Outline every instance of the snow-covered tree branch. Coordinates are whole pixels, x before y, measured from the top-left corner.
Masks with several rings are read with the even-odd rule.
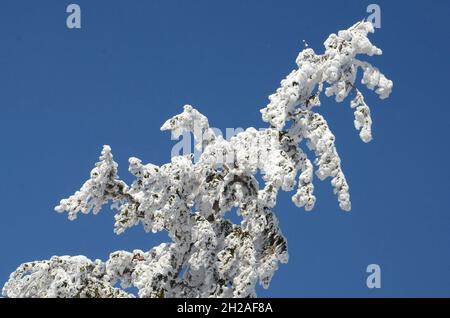
[[[54,210],[67,213],[70,220],[76,219],[79,213],[98,213],[103,205],[110,203],[116,211],[114,232],[121,235],[130,227],[141,224],[147,232],[167,231],[172,241],[155,247],[146,252],[138,250],[113,252],[105,262],[98,260],[92,261],[83,256],[56,256],[47,261],[39,261],[23,264],[12,274],[3,289],[3,295],[10,297],[134,297],[116,286],[119,281],[122,288],[133,286],[138,288],[140,297],[254,297],[257,282],[267,289],[279,264],[288,262],[287,242],[280,229],[274,212],[278,191],[295,191],[292,200],[295,205],[308,211],[313,208],[316,200],[313,183],[314,173],[321,181],[329,177],[341,209],[348,212],[351,208],[349,189],[335,143],[335,138],[326,121],[313,107],[319,106],[322,94],[335,97],[336,102],[342,102],[350,94],[355,95],[349,103],[355,114],[354,124],[363,142],[368,142],[372,139],[370,110],[356,84],[358,70],[362,71],[362,84],[373,90],[383,99],[390,95],[393,84],[378,69],[361,59],[365,55],[381,55],[382,51],[369,41],[368,34],[374,31],[371,23],[359,22],[348,29],[330,35],[324,44],[325,52],[319,56],[310,48],[304,49],[296,59],[297,68],[281,81],[281,86],[269,97],[270,103],[260,111],[263,119],[270,126],[264,130],[248,129],[227,140],[216,134],[209,124],[207,118],[191,106],[184,106],[184,111],[165,122],[160,130],[170,130],[176,137],[185,132],[193,132],[197,149],[203,150],[199,160],[194,162],[191,155],[173,157],[171,162],[163,165],[143,164],[141,160],[133,157],[129,159],[129,172],[136,178],[130,186],[118,177],[118,164],[114,161],[110,146],[104,146],[99,161],[91,172],[90,177],[75,194],[62,201]],[[234,207],[242,218],[241,224],[234,224],[224,217]],[[308,158],[302,148],[306,145],[315,155],[314,160]],[[259,172],[263,177],[263,181],[256,179]]]

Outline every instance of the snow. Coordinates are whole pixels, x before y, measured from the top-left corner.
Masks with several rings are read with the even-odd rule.
[[[372,44],[366,36],[374,30],[370,22],[359,22],[348,29],[329,36],[325,43],[325,53],[320,56],[307,46],[296,58],[297,68],[281,81],[281,86],[269,98],[269,104],[261,110],[262,118],[271,126],[262,130],[249,128],[226,141],[210,127],[207,118],[190,105],[185,105],[182,113],[171,118],[164,123],[160,130],[170,130],[175,138],[188,131],[193,134],[197,151],[202,151],[199,160],[193,163],[193,155],[172,157],[171,162],[163,165],[143,164],[141,159],[133,157],[129,159],[129,172],[136,178],[130,186],[118,177],[118,168],[109,146],[104,146],[99,160],[81,189],[65,199],[55,209],[58,213],[67,212],[70,220],[76,220],[78,213],[98,213],[103,205],[110,202],[116,210],[114,232],[122,235],[128,228],[141,224],[147,232],[167,231],[172,242],[164,243],[146,251],[114,251],[106,262],[89,260],[83,256],[55,256],[49,260],[22,264],[10,277],[3,289],[3,295],[10,297],[132,297],[127,292],[115,287],[118,281],[123,289],[133,285],[139,289],[139,297],[256,297],[255,287],[258,282],[266,289],[279,265],[288,261],[287,243],[280,229],[274,212],[278,191],[296,191],[292,198],[294,204],[308,211],[312,210],[316,201],[313,182],[314,173],[321,181],[329,177],[341,209],[348,212],[351,208],[349,189],[335,144],[335,138],[324,117],[313,110],[320,105],[321,92],[341,103],[353,91],[355,95],[350,104],[355,116],[354,124],[364,142],[372,140],[370,110],[355,83],[358,70],[363,70],[362,84],[375,91],[381,99],[388,97],[394,85],[377,68],[356,58],[365,55],[381,55],[381,50]],[[236,207],[242,219],[241,224],[234,224],[225,218],[225,214]],[[306,146],[316,155],[312,161],[301,148]],[[256,178],[258,172],[263,175],[263,185]]]

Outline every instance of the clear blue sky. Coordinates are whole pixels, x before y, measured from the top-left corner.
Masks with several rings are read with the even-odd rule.
[[[330,33],[347,27],[366,16],[366,6],[373,1],[101,1],[73,0],[82,7],[82,30],[68,30],[65,25],[67,1],[37,1],[1,0],[0,5],[0,192],[1,206],[0,237],[0,285],[21,262],[70,254],[106,259],[113,250],[149,249],[164,239],[164,235],[145,234],[141,227],[135,227],[119,237],[113,233],[113,214],[107,209],[98,215],[81,216],[74,222],[52,211],[58,201],[74,192],[88,176],[103,144],[110,144],[120,167],[120,176],[128,181],[127,158],[132,155],[157,165],[169,161],[172,142],[168,133],[160,133],[159,128],[166,119],[179,112],[185,103],[192,104],[209,117],[211,125],[218,127],[264,127],[258,110],[267,104],[267,96],[277,88],[280,80],[295,67],[295,59],[305,40],[318,52],[323,52],[323,42]],[[376,1],[382,8],[382,27],[371,39],[384,50],[384,56],[369,59],[394,81],[394,92],[388,100],[382,101],[366,90],[367,102],[372,108],[374,141],[367,145],[361,142],[353,126],[353,114],[347,103],[338,104],[324,98],[322,110],[337,138],[337,145],[351,190],[353,210],[349,213],[340,212],[329,182],[316,182],[317,205],[312,213],[295,208],[286,192],[280,196],[276,210],[283,231],[289,242],[290,261],[276,272],[269,290],[258,289],[259,296],[355,296],[370,297],[393,296],[450,296],[449,102],[448,95],[450,64],[449,23],[450,5],[449,1]],[[365,268],[370,263],[380,264],[382,271],[382,289],[367,290]]]

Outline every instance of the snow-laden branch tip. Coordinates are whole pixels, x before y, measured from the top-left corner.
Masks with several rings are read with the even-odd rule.
[[[349,94],[355,94],[350,103],[355,115],[354,125],[364,143],[372,139],[370,110],[356,84],[358,70],[362,71],[362,84],[373,90],[383,99],[390,95],[393,84],[378,69],[361,59],[365,55],[380,55],[382,51],[369,41],[368,34],[374,31],[371,23],[359,22],[348,29],[329,36],[325,43],[325,52],[319,56],[310,48],[305,48],[296,59],[297,68],[281,81],[281,86],[269,97],[270,103],[261,110],[263,120],[271,126],[261,131],[251,127],[228,140],[215,134],[206,117],[191,106],[186,105],[183,112],[165,122],[160,130],[170,130],[175,137],[185,132],[193,132],[197,149],[202,151],[200,159],[194,163],[191,155],[173,157],[171,162],[163,165],[143,164],[141,160],[133,157],[129,159],[129,172],[136,178],[130,186],[121,180],[109,146],[104,146],[100,157],[89,178],[77,192],[61,202],[55,209],[59,212],[67,211],[70,219],[75,219],[78,213],[96,213],[109,201],[115,210],[115,232],[119,234],[140,223],[147,232],[167,231],[172,241],[158,246],[146,252],[136,250],[132,252],[121,251],[113,252],[105,263],[99,260],[92,261],[82,256],[53,257],[49,260],[22,264],[10,277],[3,289],[3,295],[10,297],[133,297],[122,288],[136,286],[140,297],[254,297],[257,282],[267,288],[279,264],[288,262],[287,242],[280,229],[274,212],[278,191],[295,191],[292,199],[296,206],[311,210],[316,202],[313,183],[314,173],[321,181],[329,177],[341,209],[347,211],[351,209],[349,190],[335,143],[335,138],[324,117],[314,111],[323,93],[341,103]],[[225,217],[234,207],[243,220],[235,225]],[[310,160],[302,149],[306,145],[316,157]],[[262,185],[257,178],[259,172],[263,177]]]

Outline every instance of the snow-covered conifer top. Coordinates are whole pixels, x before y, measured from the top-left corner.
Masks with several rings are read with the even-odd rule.
[[[308,48],[301,51],[296,60],[297,68],[281,81],[281,86],[269,98],[269,104],[261,110],[262,118],[270,126],[262,130],[250,128],[227,140],[216,134],[209,124],[207,118],[190,105],[186,105],[182,113],[173,117],[164,123],[160,130],[170,130],[175,137],[185,132],[192,132],[202,156],[194,163],[191,155],[173,157],[171,162],[163,165],[145,164],[138,158],[130,157],[128,171],[136,178],[130,186],[118,177],[118,164],[114,161],[110,146],[104,146],[99,160],[80,190],[60,202],[55,211],[68,213],[69,219],[74,220],[79,214],[98,213],[104,204],[110,203],[117,212],[115,216],[115,233],[121,234],[131,227],[139,224],[150,232],[167,231],[172,242],[160,244],[146,252],[140,250],[113,252],[105,262],[98,260],[92,261],[83,256],[55,256],[48,260],[22,264],[10,277],[2,290],[6,297],[134,297],[115,285],[118,281],[122,288],[136,286],[141,297],[256,297],[255,287],[258,282],[267,288],[279,264],[288,262],[287,243],[280,229],[274,212],[278,191],[295,191],[291,199],[295,205],[308,211],[313,208],[316,200],[313,183],[314,173],[321,181],[329,177],[341,209],[348,212],[351,208],[349,189],[335,144],[335,138],[326,121],[314,108],[320,105],[321,92],[339,102],[353,94],[349,104],[354,110],[354,124],[363,142],[368,142],[372,139],[370,110],[356,84],[358,70],[362,71],[362,84],[373,90],[383,99],[390,95],[393,84],[378,69],[361,59],[365,55],[381,55],[382,51],[370,42],[367,35],[374,31],[370,22],[359,22],[348,29],[330,35],[324,44],[325,52],[321,55]],[[242,218],[241,224],[234,224],[225,217],[234,207]],[[316,155],[312,162],[302,150],[305,145]],[[263,174],[263,182],[258,182],[257,173]]]

